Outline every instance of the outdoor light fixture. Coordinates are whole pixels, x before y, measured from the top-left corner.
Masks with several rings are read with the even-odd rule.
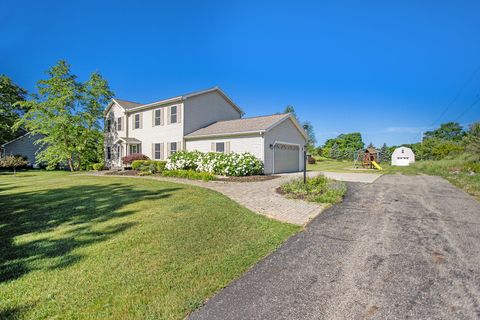
[[[269,145],[270,149],[273,149],[274,145],[272,144]]]

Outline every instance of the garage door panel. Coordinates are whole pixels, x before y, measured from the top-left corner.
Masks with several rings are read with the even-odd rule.
[[[295,172],[299,171],[299,156],[300,150],[299,146],[295,145],[283,144],[279,143],[275,144],[274,153],[274,172],[277,173],[291,172]]]

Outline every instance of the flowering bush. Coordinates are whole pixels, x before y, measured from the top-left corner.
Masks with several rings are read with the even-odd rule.
[[[121,159],[124,165],[130,165],[133,161],[138,160],[149,160],[149,158],[147,156],[140,153],[135,153],[122,157]]]
[[[180,151],[173,154],[168,158],[166,168],[168,170],[194,170],[198,172],[207,172],[219,175],[234,176],[244,176],[262,174],[263,172],[263,162],[250,153],[227,153],[229,154],[209,152],[211,153],[204,153],[196,151],[192,152],[184,151]]]

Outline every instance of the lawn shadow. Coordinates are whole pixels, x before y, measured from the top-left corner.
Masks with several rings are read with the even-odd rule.
[[[126,205],[143,200],[153,200],[169,197],[171,193],[180,188],[160,188],[155,191],[135,188],[131,185],[119,183],[101,184],[81,185],[28,192],[22,192],[11,194],[0,194],[0,283],[16,279],[35,270],[50,270],[64,268],[81,260],[82,256],[72,253],[77,248],[104,241],[134,226],[135,222],[123,222],[111,223],[118,219],[137,212],[123,209]],[[107,226],[103,226],[102,222],[108,222]]]

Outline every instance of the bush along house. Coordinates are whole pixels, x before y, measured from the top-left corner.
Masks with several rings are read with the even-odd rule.
[[[141,153],[154,160],[166,160],[172,153],[182,150],[207,152],[238,153],[248,152],[254,155],[264,163],[264,174],[303,171],[303,149],[306,145],[307,135],[293,115],[288,113],[246,118],[242,118],[243,112],[219,87],[209,89],[195,92],[145,104],[114,98],[105,109],[105,163],[108,168],[114,169],[123,167],[121,158],[132,154]]]

